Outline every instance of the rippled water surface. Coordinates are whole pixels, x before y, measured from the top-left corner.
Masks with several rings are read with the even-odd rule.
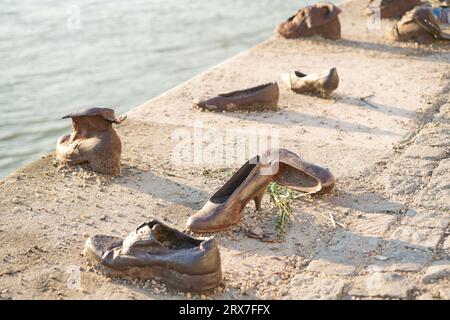
[[[189,0],[126,0],[97,0],[62,1],[50,0],[2,0],[0,4],[0,69],[2,73],[0,80],[0,177],[54,149],[57,138],[70,129],[70,120],[61,120],[62,116],[72,111],[89,106],[114,107],[120,114],[178,84],[233,55],[256,44],[271,35],[277,23],[285,19],[301,6],[315,1],[265,0]]]

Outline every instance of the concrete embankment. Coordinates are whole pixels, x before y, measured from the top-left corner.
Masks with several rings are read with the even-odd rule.
[[[430,46],[391,43],[383,40],[384,29],[393,23],[385,20],[378,30],[367,29],[367,20],[361,16],[364,1],[347,1],[342,6],[342,40],[331,42],[320,39],[286,40],[274,37],[249,50],[238,55],[129,112],[127,121],[116,127],[123,141],[123,174],[113,179],[82,168],[66,168],[54,163],[54,155],[49,155],[17,171],[0,181],[0,241],[0,290],[2,298],[185,298],[184,294],[172,291],[159,282],[133,283],[107,279],[87,268],[80,254],[87,236],[100,233],[123,236],[153,215],[183,230],[186,219],[202,206],[208,198],[242,163],[225,164],[220,156],[216,162],[203,163],[194,161],[195,150],[223,150],[235,144],[225,139],[230,132],[266,133],[279,138],[279,146],[297,152],[308,161],[328,167],[337,176],[337,186],[331,194],[300,199],[294,203],[294,217],[283,243],[267,243],[246,237],[246,228],[276,234],[276,212],[266,196],[261,213],[249,205],[241,225],[233,230],[216,234],[221,250],[224,278],[221,287],[202,298],[331,298],[449,298],[450,250],[449,230],[450,192],[448,182],[450,175],[450,105],[448,100],[450,85],[450,48],[443,43]],[[280,85],[280,111],[259,113],[210,113],[192,110],[192,100],[203,95],[230,91],[276,80]],[[282,72],[299,69],[307,73],[315,72],[336,66],[341,81],[331,100],[289,92],[279,80]],[[180,164],[172,156],[186,136],[192,144],[186,161]],[[193,140],[200,127],[203,137],[200,146]],[[360,100],[369,96],[370,105]]]

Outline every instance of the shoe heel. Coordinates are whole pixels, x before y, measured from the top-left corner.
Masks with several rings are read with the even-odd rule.
[[[256,210],[259,211],[261,210],[261,205],[264,193],[265,193],[265,189],[263,189],[262,192],[261,192],[258,194],[253,198],[255,205]]]

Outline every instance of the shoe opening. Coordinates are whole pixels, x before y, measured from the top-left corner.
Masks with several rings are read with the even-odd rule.
[[[298,12],[297,12],[294,14],[286,20],[286,22],[290,22],[291,21],[297,16]]]
[[[276,178],[274,181],[280,185],[304,192],[315,192],[320,191],[321,187],[320,181],[312,176],[302,171],[295,169],[288,165],[281,163],[280,171],[281,175]]]
[[[176,230],[155,221],[148,224],[152,231],[153,235],[157,241],[161,243],[163,246],[172,250],[190,249],[198,246],[204,241],[200,239],[196,239]]]
[[[240,96],[249,95],[264,89],[269,86],[273,85],[275,83],[268,83],[264,84],[249,88],[241,90],[234,91],[227,93],[220,94],[217,96],[224,97],[230,97],[235,96],[233,97]]]
[[[221,203],[225,202],[238,187],[242,184],[252,171],[255,167],[258,162],[259,162],[260,158],[259,156],[255,156],[255,157],[245,163],[226,183],[211,197],[210,201],[214,203]]]
[[[294,71],[295,75],[300,78],[304,77],[308,76],[307,75],[299,71]]]

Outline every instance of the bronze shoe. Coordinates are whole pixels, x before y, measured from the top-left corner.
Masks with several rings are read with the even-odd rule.
[[[385,18],[391,18],[404,16],[402,15],[416,6],[423,4],[421,0],[370,0],[364,12],[364,15],[369,16],[373,15],[378,9],[380,13],[380,18],[384,19]]]
[[[389,35],[389,39],[397,41],[412,41],[424,44],[429,44],[433,42],[437,39],[450,40],[450,35],[442,32],[440,28],[439,23],[433,13],[431,7],[425,6],[419,6],[406,13],[398,23],[394,26]]]
[[[317,93],[323,97],[327,97],[338,87],[339,83],[339,79],[336,68],[329,69],[331,70],[326,70],[320,73],[316,73],[307,75],[298,71],[294,71],[290,73],[285,73],[280,76],[288,88],[297,93]]]
[[[217,244],[214,238],[194,238],[164,224],[155,219],[141,225],[137,229],[124,239],[112,236],[96,235],[88,238],[85,245],[84,254],[89,264],[108,276],[129,279],[158,279],[164,282],[169,286],[186,291],[203,291],[210,290],[218,286],[222,278],[220,255]]]
[[[341,13],[341,9],[330,3],[319,3],[315,5],[302,8],[298,11],[286,21],[277,26],[276,31],[282,36],[289,39],[294,38],[310,37],[316,35],[318,35],[326,39],[337,40],[341,38],[341,27],[338,15]]]
[[[206,110],[220,112],[224,111],[229,112],[240,111],[253,111],[272,110],[277,109],[277,107],[279,96],[279,89],[277,83],[269,83],[246,89],[220,94],[218,96],[211,98],[201,98],[195,102],[195,106],[203,110]]]
[[[93,170],[102,173],[117,175],[120,171],[121,142],[119,137],[112,127],[112,123],[120,124],[127,116],[115,118],[114,114],[114,110],[106,108],[90,108],[76,113],[72,113],[62,118],[72,118],[72,133],[69,135],[64,135],[58,139],[56,149],[56,156],[58,161],[72,165],[84,163],[88,163]]]
[[[238,223],[242,217],[245,206],[249,201],[254,200],[256,209],[260,211],[263,194],[270,182],[275,182],[281,185],[300,191],[311,193],[326,193],[334,187],[335,179],[329,170],[303,161],[297,154],[285,149],[273,149],[266,152],[261,156],[255,156],[244,164],[208,201],[203,208],[188,219],[187,228],[195,232],[215,232],[228,229]]]

